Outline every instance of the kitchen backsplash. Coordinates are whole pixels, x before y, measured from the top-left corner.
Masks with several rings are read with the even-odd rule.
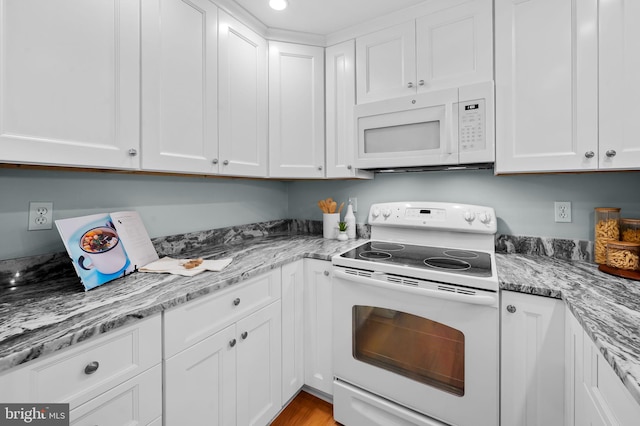
[[[322,235],[322,221],[287,219],[250,224],[155,238],[151,239],[159,256],[178,256],[203,246],[222,246],[272,235]],[[21,294],[25,294],[25,285],[39,285],[45,279],[57,282],[55,278],[76,274],[66,252],[57,253],[6,260],[0,260],[0,296],[11,293],[19,285]],[[520,236],[503,235],[497,234],[496,239],[496,252],[548,256],[568,260],[593,260],[593,242],[587,241]],[[366,224],[357,224],[357,237],[366,239],[370,238],[370,226]],[[49,290],[55,291],[55,287]]]

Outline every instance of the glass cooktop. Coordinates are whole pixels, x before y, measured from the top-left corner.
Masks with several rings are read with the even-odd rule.
[[[340,255],[340,257],[368,262],[383,263],[414,268],[437,270],[437,271],[483,277],[492,277],[491,254],[463,249],[456,249],[374,241],[370,241]]]

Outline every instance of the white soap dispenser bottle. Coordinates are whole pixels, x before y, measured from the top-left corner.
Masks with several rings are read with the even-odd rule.
[[[356,239],[356,220],[351,202],[348,203],[347,211],[345,215],[344,220],[347,224],[347,235],[349,239]]]

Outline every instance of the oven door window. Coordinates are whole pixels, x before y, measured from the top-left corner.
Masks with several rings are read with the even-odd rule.
[[[460,331],[437,322],[418,316],[399,311],[369,306],[353,306],[353,357],[362,362],[378,367],[458,396],[463,396],[465,389],[464,372],[465,358],[465,335]]]

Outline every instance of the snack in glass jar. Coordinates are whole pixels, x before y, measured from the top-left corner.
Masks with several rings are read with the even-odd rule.
[[[640,243],[637,243],[618,241],[607,243],[607,256],[606,263],[609,267],[633,271],[640,270]]]
[[[620,208],[603,208],[595,208],[595,229],[594,233],[595,241],[595,251],[594,255],[596,263],[601,264],[607,263],[606,262],[607,243],[612,240],[616,241],[620,239]]]
[[[622,241],[640,243],[640,219],[627,219],[625,218],[620,220],[621,238]]]

